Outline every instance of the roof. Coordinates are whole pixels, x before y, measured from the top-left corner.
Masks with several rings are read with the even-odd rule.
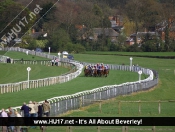
[[[95,34],[99,36],[103,34],[105,34],[105,36],[113,37],[117,37],[119,35],[116,31],[111,28],[93,28],[94,35]]]
[[[32,39],[33,38],[37,38],[46,33],[40,32],[35,32],[31,34]]]

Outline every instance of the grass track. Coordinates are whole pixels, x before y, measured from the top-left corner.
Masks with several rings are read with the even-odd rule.
[[[175,65],[175,59],[161,59],[151,58],[137,57],[133,57],[133,64],[138,64],[143,67],[157,70],[159,73],[159,85],[153,90],[145,92],[141,92],[138,94],[134,94],[126,96],[120,96],[102,105],[102,111],[101,115],[98,111],[98,104],[94,104],[86,109],[86,108],[81,109],[81,112],[79,111],[72,113],[66,116],[117,116],[118,118],[117,111],[117,101],[120,100],[146,100],[150,101],[165,100],[175,100],[175,95],[174,97],[175,89],[174,75]],[[96,78],[86,78],[86,82],[82,76],[67,83],[58,85],[54,85],[50,87],[45,87],[33,90],[23,91],[19,92],[19,94],[15,93],[14,92],[14,96],[10,94],[5,94],[0,97],[0,103],[5,107],[10,105],[12,106],[23,102],[20,100],[28,101],[28,98],[34,99],[38,94],[43,96],[38,96],[37,99],[40,100],[44,98],[53,97],[56,95],[63,95],[63,93],[71,94],[76,92],[81,91],[84,89],[91,89],[97,86],[104,85],[110,83],[116,83],[114,80],[117,80],[117,83],[121,83],[123,82],[130,81],[127,79],[131,79],[134,75],[128,75],[129,73],[123,76],[124,72],[117,71],[112,73],[116,76],[110,75],[107,82],[100,80],[100,81]],[[172,116],[175,117],[175,108],[174,110],[175,103],[170,104],[161,104],[165,107],[162,108],[162,115],[157,115],[157,106],[148,104],[145,104],[142,108],[146,110],[140,115],[138,115],[137,112],[133,113],[130,109],[136,112],[138,108],[137,104],[133,105],[127,104],[122,105],[123,110],[125,110],[121,116]],[[74,54],[74,59],[84,62],[100,63],[102,62],[108,64],[120,64],[125,63],[123,64],[129,65],[129,56],[104,55],[80,54]],[[49,127],[47,131],[50,132],[65,132],[67,127]],[[75,132],[90,132],[84,127],[80,130],[75,130]],[[55,90],[53,95],[45,92],[49,89],[50,91]],[[39,129],[33,130],[30,129],[31,132],[39,131]],[[150,114],[150,108],[155,108]],[[88,83],[93,81],[89,79],[93,79],[95,83]],[[28,93],[27,98],[25,100],[25,94]],[[8,100],[8,105],[3,100]],[[111,130],[105,130],[105,132],[111,132]],[[96,127],[95,130],[89,130],[92,131],[97,131]],[[149,127],[140,127],[143,128],[151,128]],[[136,73],[136,80],[138,75]],[[14,101],[9,100],[9,99],[13,99]],[[169,54],[175,54],[172,52]],[[112,80],[109,79],[115,78]],[[167,127],[170,128],[172,127]],[[140,131],[143,132],[145,131]]]
[[[84,77],[84,75],[82,74],[78,77],[66,83],[58,84],[50,86],[35,89],[31,89],[20,91],[21,92],[10,93],[4,94],[0,96],[0,101],[1,107],[5,107],[5,108],[9,106],[17,106],[21,105],[23,101],[27,102],[31,100],[39,101],[54,97],[64,95],[74,94],[75,93],[86,90],[91,90],[91,89],[107,85],[122,84],[120,83],[134,81],[138,80],[138,74],[133,72],[115,71],[117,70],[112,71],[111,69],[109,77],[105,78],[106,77]],[[3,100],[8,100],[8,102],[4,102]],[[13,100],[9,100],[10,97]],[[141,77],[144,78],[144,76]]]
[[[10,58],[17,59],[22,59],[23,58],[25,60],[49,60],[46,58],[41,57],[37,56],[34,56],[29,54],[29,55],[24,54],[26,53],[20,52],[11,51],[3,52],[5,51],[0,51],[0,55],[9,56]]]
[[[34,80],[43,78],[56,76],[60,75],[69,71],[71,69],[67,69],[62,67],[51,66],[37,65],[30,65],[18,64],[14,64],[0,63],[0,69],[4,69],[2,70],[0,70],[0,84],[11,83],[23,81],[26,81],[27,79],[27,75],[28,75],[27,71],[27,67],[31,67],[30,76],[30,80]]]
[[[124,103],[121,104],[121,109],[122,113],[117,115],[118,111],[118,102],[119,100],[130,101],[136,101],[140,100],[145,101],[171,100],[175,100],[175,95],[174,97],[175,89],[175,82],[174,80],[175,76],[174,72],[175,68],[175,60],[173,59],[161,59],[151,58],[137,57],[133,57],[133,64],[139,64],[140,66],[148,68],[157,70],[159,74],[159,83],[157,87],[152,90],[144,92],[140,92],[138,93],[125,96],[120,96],[108,101],[106,101],[102,104],[101,109],[102,107],[102,113],[99,113],[99,105],[98,103],[81,109],[76,111],[69,112],[69,114],[63,116],[80,117],[101,117],[105,116],[110,117],[110,116],[115,117],[143,117],[141,116],[150,117],[156,116],[161,117],[175,117],[175,104],[174,102],[166,103],[161,103],[161,114],[158,114],[158,104],[156,103],[146,103],[141,105],[141,114],[138,113],[138,104]],[[94,55],[91,53],[89,54],[74,54],[75,59],[80,61],[91,62],[101,62],[109,64],[120,64],[125,63],[123,64],[129,65],[129,58],[128,56],[106,55]],[[89,131],[93,132],[97,131],[97,127],[83,127],[79,126],[77,127],[73,127],[73,131],[76,132],[89,132]],[[152,126],[132,126],[128,129],[132,128],[139,129],[144,129],[146,130],[136,130],[134,131],[141,132],[148,132],[147,128],[152,129]],[[106,129],[100,131],[105,132],[117,131],[116,128],[121,129],[121,126],[114,126],[116,127],[109,126],[101,127]],[[65,132],[66,127],[51,127],[47,130],[50,132],[55,132],[61,130],[59,131]],[[175,127],[171,126],[156,126],[156,128],[167,129],[175,129]],[[172,56],[170,55],[174,56],[174,52],[170,52],[172,53],[167,53],[167,55]],[[163,132],[167,132],[167,130],[160,130]],[[153,55],[152,53],[148,53],[149,55]],[[126,53],[129,54],[134,54],[132,53]],[[159,54],[161,53],[156,53]]]

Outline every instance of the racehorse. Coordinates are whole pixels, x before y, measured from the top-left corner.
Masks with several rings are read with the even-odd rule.
[[[89,76],[93,76],[93,70],[89,69],[84,68],[86,69],[84,69],[84,74],[86,77]]]
[[[84,74],[87,78],[88,75],[90,75],[90,70],[85,68],[84,70]]]
[[[104,69],[103,74],[106,78],[109,73],[109,70],[108,69]]]
[[[98,76],[97,69],[94,69],[93,72],[93,76],[96,77]]]
[[[103,74],[103,70],[97,70],[97,75],[101,77]]]

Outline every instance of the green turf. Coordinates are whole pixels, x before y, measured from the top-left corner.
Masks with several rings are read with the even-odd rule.
[[[27,67],[31,67],[30,76],[30,80],[34,80],[44,78],[58,76],[65,73],[71,70],[63,67],[53,66],[35,65],[29,64],[31,65],[19,64],[14,64],[4,63],[0,63],[0,69],[4,69],[2,70],[0,70],[0,84],[11,83],[23,81],[26,81],[28,76]]]
[[[103,103],[101,107],[102,112],[100,114],[99,109],[99,105],[98,103],[93,105],[86,108],[83,108],[72,113],[63,116],[80,117],[84,117],[82,116],[88,117],[92,116],[97,117],[108,116],[108,117],[112,116],[113,117],[131,117],[129,116],[139,117],[143,116],[150,117],[175,117],[175,102],[163,103],[161,103],[161,114],[158,114],[158,103],[141,103],[141,112],[139,115],[138,108],[138,103],[121,103],[121,110],[119,115],[118,112],[118,102],[119,100],[134,101],[142,100],[143,101],[174,100],[175,100],[175,95],[174,97],[175,89],[175,84],[174,80],[175,74],[174,75],[175,65],[175,60],[173,59],[161,59],[149,58],[137,57],[133,57],[133,64],[139,64],[140,66],[148,68],[157,70],[159,74],[159,83],[157,87],[153,90],[125,96],[121,96],[117,97],[116,98]],[[129,57],[125,56],[109,55],[103,55],[81,54],[74,54],[74,56],[77,60],[85,62],[101,62],[109,64],[124,64],[128,65],[130,64]],[[81,132],[82,130],[85,132],[93,131],[97,131],[97,127],[73,127],[73,131],[77,132]],[[49,127],[48,130],[50,132],[55,131],[65,131],[66,127]],[[138,129],[137,132],[147,132],[146,128],[147,129],[149,129],[153,128],[150,126],[140,127],[135,127],[128,127]],[[117,130],[113,130],[113,128],[117,129],[120,128],[121,130],[121,126],[111,127],[107,127],[106,125],[105,130],[100,130],[103,132],[108,132],[115,131]],[[173,129],[175,129],[175,127],[165,126],[156,127],[157,128],[166,129],[162,132],[167,132],[166,128]],[[167,54],[172,55],[175,53],[173,52]],[[149,53],[150,56],[153,53]],[[140,129],[145,129],[143,130],[138,130]]]
[[[175,102],[165,102],[167,103],[162,102],[161,105],[161,110],[159,114],[158,107],[158,102],[141,102],[140,105],[140,112],[139,109],[139,103],[132,103],[126,102],[120,103],[120,108],[119,105],[119,101],[116,97],[116,99],[114,99],[104,103],[102,103],[101,108],[101,110],[100,111],[99,103],[93,105],[86,109],[82,108],[83,109],[73,111],[73,113],[68,114],[65,116],[78,117],[161,117],[174,117],[175,115],[175,111],[174,113],[175,107]]]
[[[43,100],[57,96],[73,94],[81,91],[90,90],[94,88],[101,87],[107,85],[122,84],[120,83],[134,81],[138,80],[138,74],[134,72],[128,72],[122,71],[112,70],[111,69],[110,74],[107,78],[103,77],[85,77],[84,74],[82,74],[78,77],[77,78],[65,83],[54,85],[49,86],[40,88],[24,90],[19,92],[2,94],[0,97],[0,101],[1,107],[5,107],[6,108],[9,106],[17,106],[21,105],[23,101],[27,102],[31,100],[39,101]],[[3,100],[8,100],[8,102],[4,102]],[[9,100],[10,97],[13,100]],[[144,76],[141,77],[144,79]],[[37,95],[39,94],[40,96]]]
[[[153,58],[133,57],[133,64],[137,64],[143,67],[154,69],[158,71],[160,80],[159,79],[159,84],[154,90],[126,96],[120,96],[106,103],[102,104],[102,113],[99,113],[99,104],[96,104],[86,109],[84,108],[80,111],[78,110],[71,114],[67,115],[68,116],[127,116],[175,116],[175,112],[174,103],[162,103],[162,111],[160,115],[158,114],[158,110],[157,105],[159,104],[142,104],[141,115],[138,114],[138,103],[133,104],[123,103],[121,105],[121,113],[122,114],[118,115],[118,100],[130,100],[136,101],[140,100],[144,101],[145,100],[149,101],[166,100],[175,100],[175,95],[174,97],[175,89],[175,84],[174,79],[175,75],[174,73],[175,67],[175,63],[174,59],[157,59]],[[138,75],[133,73],[120,71],[111,71],[109,77],[104,80],[104,78],[89,78],[91,77],[86,78],[81,75],[77,78],[69,82],[57,85],[50,86],[32,90],[33,89],[22,91],[17,93],[13,93],[5,94],[0,96],[0,100],[1,107],[16,106],[20,104],[24,101],[34,100],[38,101],[52,97],[62,95],[75,93],[87,89],[92,89],[101,86],[112,84],[116,84],[137,79],[138,79]],[[74,54],[74,59],[84,62],[100,63],[113,64],[123,64],[129,65],[130,61],[129,62],[129,57],[125,56],[109,55],[102,55],[80,54]],[[65,132],[67,127],[48,127],[46,131],[53,132],[61,131]],[[96,130],[84,130],[87,128],[83,127],[83,131],[87,131],[87,132],[92,131],[97,131],[96,127],[93,128]],[[82,132],[82,128],[81,130],[75,130],[75,132]],[[29,130],[33,132],[38,131],[40,129],[35,130]],[[112,130],[105,130],[110,132]],[[168,54],[174,54],[173,52]],[[9,101],[3,101],[7,99]],[[77,129],[80,127],[76,127]],[[135,76],[135,78],[132,77]]]
[[[5,55],[6,51],[0,51],[0,55]]]
[[[173,59],[161,59],[149,58],[137,57],[133,57],[133,64],[137,64],[142,67],[153,69],[159,72],[159,86],[152,92],[145,93],[139,94],[135,97],[136,96],[132,96],[123,98],[121,99],[132,100],[130,99],[135,100],[141,99],[146,100],[164,100],[175,99],[174,92],[175,94],[175,84],[174,80],[175,74],[174,72],[175,68],[175,60]],[[74,54],[75,58],[80,61],[91,62],[101,62],[109,64],[120,64],[125,63],[123,64],[129,65],[130,64],[129,57],[123,56],[105,55],[90,55],[78,54]]]
[[[175,91],[174,86],[174,71],[175,61],[171,59],[158,59],[148,58],[134,57],[133,60],[133,64],[139,64],[140,66],[149,68],[157,70],[159,72],[160,80],[160,85],[152,92],[138,94],[137,96],[130,96],[123,98],[122,97],[119,99],[126,100],[164,100],[175,99],[174,94]],[[43,90],[37,92],[43,92],[42,96],[40,97],[34,97],[35,100],[42,100],[46,98],[50,98],[55,96],[64,95],[70,94],[85,90],[86,89],[92,89],[97,87],[100,86],[112,84],[125,82],[127,81],[131,81],[130,78],[129,74],[131,74],[130,72],[117,71],[111,72],[109,73],[114,73],[114,75],[110,74],[110,76],[106,79],[109,79],[109,81],[104,81],[98,78],[94,79],[90,78],[79,77],[65,84],[56,85],[52,86],[49,87],[50,89],[54,89],[53,96],[51,91],[51,93],[46,92],[48,88],[48,87],[46,87],[41,89]],[[75,58],[80,61],[86,62],[99,63],[104,62],[102,63],[113,64],[120,64],[125,63],[123,64],[129,65],[129,57],[122,56],[106,55],[92,55],[78,54],[74,54]],[[13,106],[17,105],[21,99],[19,99]],[[136,76],[134,80],[138,79],[137,74],[135,72]],[[7,94],[6,94],[0,97],[5,97],[9,95]],[[95,83],[87,83],[93,81]],[[25,95],[25,91],[22,91],[24,95]],[[56,90],[57,88],[59,92],[54,91]]]
[[[175,91],[175,87],[174,76],[175,78],[174,69],[175,63],[174,59],[157,59],[149,58],[137,57],[133,57],[133,64],[139,64],[140,66],[148,68],[157,70],[159,74],[159,84],[153,91],[145,92],[134,95],[125,96],[121,96],[116,98],[116,101],[114,101],[114,104],[117,104],[118,100],[130,100],[137,101],[139,100],[146,101],[169,100],[175,100],[175,96],[174,95]],[[107,64],[112,64],[115,62],[116,64],[120,64],[125,63],[123,64],[129,65],[130,61],[129,62],[129,57],[124,56],[104,55],[96,55],[74,54],[75,58],[80,61],[92,62],[96,62],[96,60],[100,60],[97,62],[109,63]],[[168,103],[161,109],[165,109],[164,112],[166,112],[160,115],[156,115],[157,108],[154,109],[146,112],[147,113],[142,113],[143,116],[150,116],[150,114],[152,114],[151,116],[166,116],[170,115],[171,116],[175,116],[175,108],[171,105],[175,105],[174,103]],[[131,111],[129,114],[127,111],[122,113],[124,114],[119,116],[134,116],[139,113],[135,112],[135,113]],[[114,109],[118,106],[116,106],[114,108],[108,107],[108,105],[114,105],[110,104],[107,104],[107,106],[104,105],[105,110],[103,111],[111,111],[109,110]],[[134,108],[137,109],[132,111],[138,111],[138,103],[137,105],[136,103]],[[85,111],[85,113],[78,113],[83,116],[88,116],[88,115]],[[103,113],[98,115],[100,116],[104,116],[105,114]],[[128,110],[129,110],[129,106],[128,104],[128,108],[122,108]],[[95,111],[94,115],[96,115],[98,111]],[[115,116],[113,112],[110,116]],[[154,104],[153,106],[149,106],[148,108],[154,107]],[[89,115],[93,114],[93,112],[90,112]],[[74,114],[69,115],[74,117]],[[97,107],[93,109],[97,109],[98,105]],[[103,58],[103,60],[101,59],[99,58]]]
[[[115,51],[111,52],[105,51],[107,52],[97,51],[86,51],[85,54],[95,54],[106,55],[104,54],[109,55],[132,55],[136,56],[134,55],[145,56],[175,56],[175,52],[119,52]]]

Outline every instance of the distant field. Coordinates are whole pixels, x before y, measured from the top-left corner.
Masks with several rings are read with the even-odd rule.
[[[110,52],[106,51],[108,52],[94,51],[88,51],[90,52],[86,51],[85,54],[97,54],[106,55],[104,54],[109,55],[132,55],[130,56],[134,55],[135,57],[135,55],[144,56],[175,56],[175,52],[121,52],[113,51],[115,52]]]
[[[0,55],[8,56],[13,59],[22,59],[23,58],[25,60],[49,60],[46,58],[40,57],[31,55],[29,55],[31,54],[27,55],[24,53],[20,52],[8,51],[9,52],[0,51]]]

